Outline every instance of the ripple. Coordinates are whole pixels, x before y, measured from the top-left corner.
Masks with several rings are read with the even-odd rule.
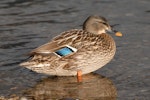
[[[23,14],[19,16],[34,16],[48,14],[59,14],[57,13],[62,14],[66,14],[76,12],[78,12],[78,10],[76,10],[72,7],[73,8],[68,8],[60,10],[51,10],[44,12],[40,12],[31,14],[27,14],[23,15]]]
[[[65,21],[64,21],[50,20],[44,20],[40,21],[31,21],[17,22],[18,23],[12,22],[14,23],[0,25],[1,26],[17,26],[26,25],[30,24],[30,25],[34,24],[43,23],[51,23],[60,24],[67,23],[71,23],[73,21],[67,21],[69,22]]]
[[[28,43],[30,42],[20,42],[18,43],[14,43],[4,44],[0,46],[1,49],[9,49],[19,46],[23,46]]]
[[[145,12],[150,13],[150,10],[146,10]]]
[[[8,0],[7,1],[2,3],[4,6],[0,7],[2,8],[6,8],[17,7],[22,6],[20,7],[29,6],[33,4],[33,3],[37,3],[42,2],[37,0],[37,2],[36,2],[33,0],[16,0],[13,2],[8,2]]]

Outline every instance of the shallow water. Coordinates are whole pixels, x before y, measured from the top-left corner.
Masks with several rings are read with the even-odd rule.
[[[116,37],[113,35],[117,45],[117,52],[114,59],[108,64],[104,67],[95,72],[101,76],[102,75],[106,77],[112,81],[117,90],[118,95],[117,96],[118,100],[149,100],[150,96],[150,88],[149,90],[150,76],[149,72],[150,66],[150,52],[149,54],[150,46],[150,36],[149,32],[150,26],[150,0],[126,0],[122,1],[116,0],[88,0],[84,1],[82,0],[78,1],[68,0],[31,0],[1,0],[0,3],[0,96],[8,97],[13,94],[20,95],[26,90],[31,89],[39,84],[37,83],[48,76],[40,74],[38,74],[27,69],[19,66],[19,63],[28,58],[24,55],[36,47],[48,41],[53,37],[57,35],[61,32],[69,29],[76,28],[81,28],[82,23],[88,16],[93,14],[102,15],[107,18],[112,25],[119,24],[114,28],[123,33],[123,37],[121,38]]]

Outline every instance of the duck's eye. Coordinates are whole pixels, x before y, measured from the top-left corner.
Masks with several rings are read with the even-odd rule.
[[[107,27],[108,25],[108,24],[103,22],[102,24],[106,25]]]
[[[108,26],[108,24],[104,22],[97,21],[97,22],[105,25]]]

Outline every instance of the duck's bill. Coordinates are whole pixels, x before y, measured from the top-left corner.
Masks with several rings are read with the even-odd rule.
[[[117,31],[116,33],[115,31],[115,36],[122,37],[123,36],[121,32]]]
[[[106,32],[110,34],[115,34],[115,36],[122,37],[123,36],[121,32],[114,30],[107,30]]]

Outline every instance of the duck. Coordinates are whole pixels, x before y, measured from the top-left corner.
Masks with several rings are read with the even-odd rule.
[[[114,32],[112,28],[104,17],[95,15],[91,15],[93,16],[90,16],[84,21],[82,29],[73,29],[63,32],[59,35],[55,37],[47,43],[38,47],[34,49],[30,52],[28,54],[31,58],[26,61],[21,63],[20,66],[22,66],[38,73],[55,76],[77,76],[78,79],[82,80],[82,75],[90,73],[95,71],[99,69],[104,66],[112,60],[115,54],[116,50],[116,45],[114,39],[109,34]]]

